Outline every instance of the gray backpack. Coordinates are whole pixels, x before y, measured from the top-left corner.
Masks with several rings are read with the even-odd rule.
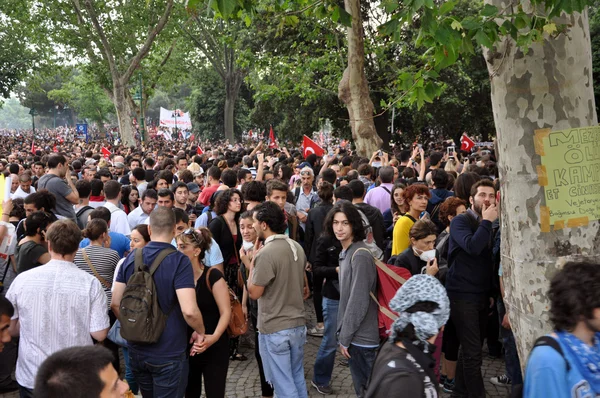
[[[130,343],[141,344],[152,344],[158,342],[165,327],[170,312],[164,313],[160,307],[153,276],[162,261],[170,254],[177,251],[173,248],[166,248],[160,251],[150,267],[143,263],[143,249],[138,249],[135,253],[134,272],[127,282],[120,305],[119,318],[121,326],[121,336]]]

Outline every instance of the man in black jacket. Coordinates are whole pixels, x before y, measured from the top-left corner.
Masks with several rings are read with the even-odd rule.
[[[324,329],[323,338],[316,357],[314,368],[314,375],[311,383],[317,390],[320,394],[332,394],[333,390],[330,386],[337,348],[337,341],[336,337],[337,327],[337,319],[340,295],[338,274],[339,262],[339,255],[342,249],[340,242],[334,237],[324,233],[316,240],[315,258],[313,259],[312,268],[314,277],[325,281],[322,288],[322,309],[324,324]]]
[[[492,224],[498,217],[498,210],[496,206],[496,193],[492,180],[481,180],[472,186],[470,199],[471,207],[466,213],[457,216],[451,221],[448,256],[449,268],[446,280],[446,288],[451,304],[451,315],[462,349],[458,360],[455,387],[452,397],[485,398],[485,391],[481,372],[482,358],[482,341],[485,335],[485,329],[490,302],[494,266],[492,252],[493,233]]]

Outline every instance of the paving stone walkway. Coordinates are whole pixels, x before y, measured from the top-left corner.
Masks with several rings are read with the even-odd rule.
[[[248,361],[230,361],[226,394],[227,398],[257,397],[261,396],[259,373],[253,350],[249,345],[254,341],[251,336],[244,339],[240,351],[248,357]],[[509,392],[508,388],[495,386],[489,382],[490,378],[504,373],[504,361],[500,359],[489,359],[485,353],[482,371],[488,397],[507,397]],[[332,379],[333,394],[326,397],[342,397],[346,398],[355,397],[349,369],[339,364],[339,360],[343,357],[338,353]],[[309,384],[313,374],[313,367],[321,340],[320,338],[308,336],[305,348],[304,366],[305,370],[305,376],[310,397],[323,397]],[[307,323],[312,324],[316,322],[312,301],[306,301]],[[0,398],[17,398],[19,393],[0,394]],[[449,394],[442,394],[442,397],[449,397]]]

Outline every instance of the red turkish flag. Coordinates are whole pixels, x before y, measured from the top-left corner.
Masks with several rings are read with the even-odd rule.
[[[36,155],[34,154],[36,154],[36,149],[34,144],[34,140],[32,140],[31,150],[32,154]]]
[[[277,146],[274,133],[272,126],[270,126],[269,141],[269,148],[276,148]]]
[[[200,145],[199,144],[196,151],[197,153],[197,155],[202,155],[203,153],[203,151]]]
[[[320,157],[324,155],[324,149],[311,139],[305,135],[303,137],[303,154],[304,158],[305,158],[312,153],[313,153]]]
[[[102,147],[101,152],[102,150],[102,154],[104,158],[108,159],[109,157],[109,156],[113,153],[106,148],[107,147]]]
[[[57,153],[58,151],[58,149],[56,145],[54,145],[53,148],[53,152]]]
[[[474,149],[475,144],[476,143],[465,134],[463,134],[461,138],[461,150],[465,151],[470,152],[473,147]]]

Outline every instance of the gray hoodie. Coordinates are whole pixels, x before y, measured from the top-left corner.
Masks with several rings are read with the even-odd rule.
[[[364,242],[360,241],[352,244],[347,250],[340,253],[340,270],[339,274],[340,290],[340,296],[338,318],[338,340],[344,347],[348,347],[352,343],[363,346],[377,346],[379,342],[378,319],[378,309],[377,305],[370,296],[370,291],[377,297],[377,269],[372,255],[368,247]]]

